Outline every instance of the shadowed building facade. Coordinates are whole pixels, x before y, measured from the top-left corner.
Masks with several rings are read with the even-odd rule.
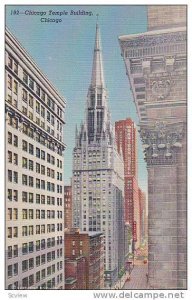
[[[148,31],[140,34],[135,34],[119,37],[122,56],[124,60],[140,122],[140,134],[144,149],[148,172],[148,192],[149,264],[149,284],[152,289],[186,289],[187,283],[187,236],[186,221],[187,215],[186,160],[187,156],[186,149],[186,108],[187,104],[186,87],[186,6],[148,6]]]
[[[73,153],[73,175],[72,180],[73,202],[73,226],[78,227],[83,231],[99,231],[104,233],[104,240],[105,254],[104,258],[105,276],[105,287],[109,288],[113,287],[118,278],[118,274],[124,266],[124,228],[123,204],[124,188],[124,173],[123,160],[116,148],[114,129],[111,123],[108,105],[108,98],[107,91],[104,79],[103,66],[99,28],[97,24],[96,32],[91,82],[88,90],[86,107],[85,112],[85,119],[78,132],[76,128],[76,144]]]
[[[65,147],[63,134],[64,126],[65,99],[61,97],[53,86],[19,42],[7,29],[5,35],[5,95],[6,125],[5,129],[6,161],[6,188],[5,192],[6,200],[6,289],[64,289],[64,203],[63,175],[64,167],[63,156]]]

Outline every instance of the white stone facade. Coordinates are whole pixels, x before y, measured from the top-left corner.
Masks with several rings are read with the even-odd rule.
[[[5,76],[6,82],[5,86],[6,132],[5,136],[6,154],[6,169],[5,173],[6,179],[6,264],[6,289],[23,289],[27,288],[34,289],[64,289],[64,214],[63,153],[65,148],[63,134],[65,102],[45,76],[12,34],[6,29],[5,52]]]

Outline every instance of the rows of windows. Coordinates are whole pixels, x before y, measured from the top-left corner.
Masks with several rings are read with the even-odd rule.
[[[23,70],[23,75],[22,79],[25,84],[32,90],[36,93],[37,96],[41,98],[41,100],[47,103],[47,104],[50,108],[52,110],[62,119],[63,115],[63,112],[60,106],[58,104],[56,108],[56,106],[54,101],[47,95],[47,98],[45,92],[35,80],[30,76],[26,70]],[[18,63],[9,53],[8,58],[8,67],[14,71],[14,73],[18,75]],[[10,74],[9,76],[11,77]],[[8,86],[9,88],[9,85]]]
[[[55,143],[48,140],[40,133],[36,131],[32,128],[27,124],[23,123],[22,126],[22,131],[23,133],[31,138],[35,139],[36,141],[45,146],[49,149],[53,151],[57,150],[57,155],[58,153],[61,157],[62,155],[62,148],[60,147],[55,148]],[[18,125],[19,123],[18,118],[9,114],[7,115],[7,119],[8,125],[9,125],[16,129],[18,129]],[[54,132],[49,132],[53,135],[54,135]],[[61,138],[57,138],[60,140],[61,142]]]
[[[19,287],[18,281],[17,281],[13,284],[8,285],[8,290],[17,290],[18,288],[23,289],[27,289],[31,287],[36,283],[34,282],[38,283],[41,279],[42,280],[46,278],[46,269],[44,269],[35,273],[35,275],[33,274],[29,276],[22,279],[22,286]],[[39,286],[38,285],[38,289],[54,289],[57,282],[57,285],[63,281],[63,275],[62,273],[44,283]],[[54,269],[51,269],[52,274],[54,274],[55,273]],[[48,272],[50,273],[49,269]]]
[[[34,210],[36,213],[36,219],[43,219],[47,218],[48,219],[52,219],[56,218],[56,211],[54,210],[45,210],[35,209],[37,210],[31,209],[22,209],[22,219],[34,219]],[[57,217],[58,219],[62,218],[62,211],[57,211]],[[18,215],[18,212],[17,213]]]
[[[22,194],[22,202],[34,203],[34,195],[36,195],[35,198],[36,204],[44,204],[53,205],[62,206],[63,200],[62,202],[62,198],[57,198],[57,201],[55,201],[55,197],[48,196],[37,194],[32,193],[23,191]],[[18,201],[18,191],[16,190],[8,189],[8,200],[11,201]]]
[[[22,150],[27,152],[32,155],[34,155],[34,148],[33,144],[26,142],[28,141],[22,140]],[[15,145],[13,146],[18,147],[18,136],[16,135],[14,135],[10,132],[8,132],[8,144]],[[36,148],[36,157],[40,158],[43,160],[45,160],[45,155],[46,157],[45,151],[41,150],[37,147]],[[48,153],[47,154],[47,162],[49,162],[51,164],[55,165],[55,158]],[[62,160],[57,159],[57,167],[62,169]],[[50,177],[54,178],[53,173],[53,171],[51,171],[47,170],[47,175],[48,177],[50,173]],[[62,180],[62,175],[60,172],[59,178],[60,176],[60,180]],[[18,157],[14,159],[16,161]],[[57,176],[58,178],[58,175]]]
[[[26,255],[26,254],[34,252],[35,250],[38,251],[43,250],[47,248],[55,247],[56,243],[56,241],[55,237],[52,238],[48,238],[47,241],[47,243],[45,239],[39,240],[37,240],[34,246],[34,241],[32,241],[28,243],[23,243],[22,246],[22,255]],[[63,239],[62,236],[57,236],[57,245],[59,245],[63,243]]]
[[[56,224],[47,224],[46,229],[44,224],[40,226],[40,225],[33,226],[33,225],[26,226],[22,226],[22,236],[30,236],[35,234],[36,231],[36,234],[41,234],[53,232],[58,232],[63,230],[63,225],[62,223],[58,223]],[[7,236],[9,238],[19,237],[18,236],[18,227],[16,226],[14,227],[8,227]],[[41,214],[40,216],[40,211],[38,212],[36,211],[36,219],[45,219],[45,215],[44,215],[41,210]],[[25,220],[25,212],[23,212],[23,216]],[[29,219],[33,219],[33,215],[30,216]],[[51,218],[50,216],[49,219]]]

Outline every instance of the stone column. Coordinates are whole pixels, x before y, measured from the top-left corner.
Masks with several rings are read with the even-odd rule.
[[[149,284],[152,289],[167,289],[186,288],[186,197],[186,150],[185,125],[183,122],[173,123],[162,122],[156,122],[150,126],[143,126],[140,132],[145,153],[145,158],[147,162],[148,174],[148,195],[149,205],[148,209],[149,213],[149,226],[148,230],[149,238],[148,242],[149,252]]]

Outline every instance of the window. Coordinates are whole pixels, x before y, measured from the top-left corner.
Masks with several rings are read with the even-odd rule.
[[[29,219],[33,219],[33,209],[29,209]]]
[[[33,91],[34,87],[34,80],[33,79],[29,77],[29,86]]]
[[[8,77],[8,88],[12,90],[12,78],[9,74]]]
[[[36,179],[36,188],[40,188],[40,179]]]
[[[10,95],[7,96],[7,100],[11,105],[12,103],[12,96]]]
[[[40,158],[40,149],[38,148],[36,148],[36,157]]]
[[[41,98],[44,102],[45,100],[45,92],[43,91],[41,91]]]
[[[22,150],[24,151],[28,151],[28,143],[24,140],[22,140]]]
[[[28,219],[28,214],[27,209],[22,209],[22,219]]]
[[[16,220],[18,219],[18,210],[19,209],[15,208],[13,210],[13,219]]]
[[[47,154],[47,162],[51,163],[50,162],[50,154]]]
[[[8,259],[12,258],[12,246],[8,246],[8,248],[7,255]]]
[[[7,234],[8,238],[12,238],[12,227],[8,227]]]
[[[37,272],[36,273],[36,283],[40,281],[40,271],[39,271]]]
[[[29,287],[33,285],[34,283],[34,275],[30,275],[29,278]]]
[[[44,119],[45,115],[45,109],[42,105],[41,107],[41,115]]]
[[[41,165],[41,174],[44,175],[45,175],[45,166]]]
[[[29,160],[29,170],[33,170],[33,161],[31,160]]]
[[[33,182],[33,177],[29,176],[29,186],[32,187],[33,187],[34,183]]]
[[[8,162],[11,163],[12,163],[12,152],[10,151],[8,151]]]
[[[12,269],[12,265],[9,265],[8,268],[8,277],[12,277],[13,275]]]
[[[14,61],[14,71],[17,75],[18,73],[18,63]]]
[[[8,208],[8,214],[7,218],[8,220],[12,220],[12,208]]]
[[[8,64],[9,68],[11,68],[12,70],[13,64],[13,60],[9,55],[8,57]]]
[[[23,243],[22,246],[22,254],[27,254],[28,252],[28,248],[27,243]]]
[[[26,169],[27,169],[27,158],[23,157],[22,158],[22,167]],[[25,174],[25,176],[26,176],[26,175]]]
[[[39,115],[40,113],[40,104],[37,100],[36,102],[36,111]]]
[[[18,183],[18,172],[15,172],[14,170],[13,175],[13,181],[14,183]]]
[[[45,151],[41,150],[41,159],[45,160]]]
[[[14,276],[17,275],[18,275],[18,263],[15,263],[13,266],[13,270]]]
[[[27,91],[24,89],[22,89],[22,100],[25,102],[27,102]]]
[[[27,192],[22,192],[22,200],[23,202],[27,202]]]
[[[30,258],[29,261],[29,269],[35,268],[34,267],[34,258]]]
[[[28,260],[24,260],[23,262],[22,260],[22,272],[24,272],[28,270]]]
[[[45,204],[45,195],[41,195],[41,204]]]
[[[26,277],[22,279],[22,287],[23,289],[28,288],[28,277]]]
[[[36,93],[39,97],[40,95],[40,87],[37,83],[36,85]]]
[[[8,181],[11,182],[12,182],[12,171],[10,170],[8,170]]]
[[[36,225],[36,234],[40,234],[40,225]]]
[[[29,193],[29,203],[33,203],[33,193]]]
[[[13,237],[18,237],[18,227],[13,227]]]
[[[36,219],[40,219],[40,210],[36,210]]]
[[[8,133],[8,143],[11,144],[12,144],[12,135],[9,131]]]
[[[18,82],[14,80],[14,89],[13,90],[16,95],[18,92]]]
[[[13,155],[13,161],[14,165],[18,165],[18,156],[15,152]]]
[[[41,210],[41,219],[45,219],[45,210]]]
[[[40,164],[38,163],[36,163],[36,172],[39,173],[40,173]]]
[[[34,250],[34,242],[29,242],[29,251],[31,254]]]
[[[28,125],[24,123],[23,124],[23,133],[27,135],[28,133]],[[26,113],[27,115],[27,112]]]
[[[14,257],[18,257],[18,245],[14,245],[13,248],[13,255]]]
[[[33,145],[29,143],[29,153],[33,155],[34,153],[34,149]]]
[[[29,232],[28,233],[29,235],[33,235],[33,225],[30,225],[29,228]]]
[[[18,201],[18,191],[17,190],[13,190],[13,199],[14,201]]]
[[[28,75],[24,70],[23,72],[23,80],[27,85],[28,83]]]
[[[18,147],[18,138],[15,134],[14,136],[14,140],[13,143],[14,141],[14,146],[17,147]]]
[[[36,243],[36,251],[39,251],[40,249],[40,240],[37,240]]]
[[[32,109],[33,107],[33,102],[34,104],[33,99],[32,95],[29,94],[29,105]]]
[[[27,236],[28,234],[27,226],[22,226],[22,236]]]
[[[37,268],[40,264],[40,256],[37,256],[36,259],[36,266]]]
[[[40,194],[36,194],[36,203],[39,204],[40,204]]]
[[[51,112],[47,111],[47,121],[50,122],[50,113]]]
[[[22,178],[22,183],[23,185],[27,185],[28,184],[27,175],[24,175],[23,173]]]
[[[41,276],[43,280],[45,277],[45,269],[44,269],[42,270],[41,271]]]
[[[8,189],[8,197],[9,201],[12,201],[12,190],[10,189]]]

